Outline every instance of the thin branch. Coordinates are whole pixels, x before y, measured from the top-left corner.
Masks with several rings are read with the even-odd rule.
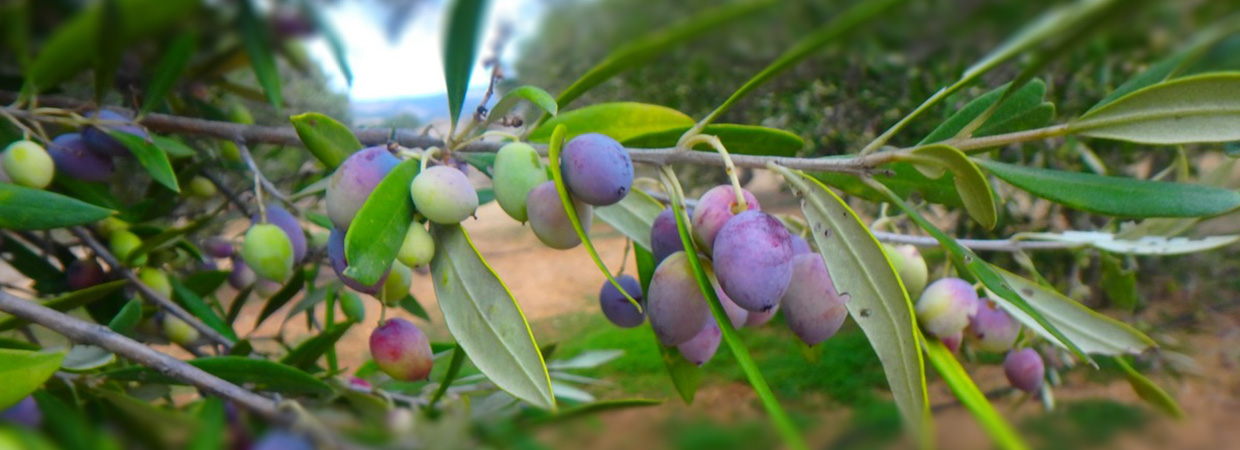
[[[126,278],[129,282],[139,293],[171,314],[184,321],[194,328],[203,336],[227,349],[231,349],[234,343],[213,329],[206,325],[199,319],[169,299],[151,289],[144,283],[130,270],[125,267],[110,251],[91,236],[90,232],[81,227],[75,227],[69,230],[81,240],[83,244],[90,248],[116,271]]]
[[[244,142],[236,141],[236,144],[245,163],[255,176],[267,193],[283,202],[296,212],[296,205],[284,194],[262,173],[247,146]],[[260,203],[258,206],[260,210],[263,210],[264,206]]]
[[[157,370],[159,373],[192,385],[208,393],[231,400],[267,419],[290,425],[296,418],[282,412],[274,401],[249,391],[166,354],[157,351],[113,331],[105,326],[89,323],[0,290],[0,310],[52,330],[77,343],[98,346],[147,367]]]
[[[215,174],[209,171],[204,170],[200,173],[213,184],[214,184],[219,192],[223,193],[226,199],[240,210],[247,217],[252,216],[248,207],[231,188],[227,185]]]

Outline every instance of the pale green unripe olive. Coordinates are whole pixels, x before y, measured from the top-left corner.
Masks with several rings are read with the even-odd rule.
[[[211,181],[204,177],[200,176],[195,176],[190,180],[188,187],[188,193],[195,197],[207,199],[215,196],[217,192],[217,188]]]
[[[149,267],[140,270],[139,275],[139,279],[149,288],[166,298],[171,298],[173,294],[173,288],[167,275],[163,270]]]
[[[133,233],[127,230],[119,230],[112,232],[109,244],[112,252],[121,262],[127,261],[133,252],[142,245],[141,239]],[[134,259],[133,264],[140,266],[146,264],[147,260],[147,254],[142,254]]]
[[[443,224],[457,224],[474,214],[479,204],[477,193],[465,174],[457,168],[442,165],[429,168],[415,176],[410,188],[413,201],[417,211],[433,222]]]
[[[165,336],[171,341],[183,346],[189,346],[199,339],[199,332],[194,328],[184,321],[174,316],[167,315],[163,317],[162,326]]]
[[[549,179],[544,165],[536,150],[528,144],[516,142],[505,145],[496,153],[493,182],[496,201],[506,214],[520,222],[526,222],[528,218],[526,199],[531,190]]]
[[[397,306],[403,298],[409,295],[412,283],[412,270],[403,264],[397,262],[392,264],[391,270],[382,287],[382,299],[387,306]]]
[[[341,309],[345,316],[352,321],[360,323],[364,321],[366,313],[364,305],[361,298],[354,292],[340,292],[339,300]]]
[[[11,143],[3,152],[3,168],[14,184],[37,189],[43,189],[51,183],[55,170],[54,162],[50,155],[42,146],[35,142],[27,140],[22,140]]]
[[[424,226],[414,221],[410,226],[397,256],[398,261],[403,264],[410,267],[416,267],[427,264],[431,261],[435,252],[435,244],[430,234]]]
[[[884,250],[908,293],[910,298],[916,298],[926,286],[928,279],[928,266],[916,247],[911,245],[904,245],[896,246],[883,243]]]
[[[293,263],[293,248],[287,234],[276,225],[264,223],[252,226],[246,233],[241,251],[246,264],[261,278],[274,281],[283,281],[291,274]]]

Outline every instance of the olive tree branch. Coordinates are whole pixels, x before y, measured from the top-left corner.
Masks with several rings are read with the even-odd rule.
[[[178,318],[186,322],[203,336],[227,349],[231,349],[234,343],[230,340],[205,324],[196,317],[171,300],[161,294],[156,292],[140,280],[132,271],[128,269],[105,247],[92,236],[89,231],[79,226],[71,228],[70,232],[112,267],[114,271],[119,272],[140,294]]]

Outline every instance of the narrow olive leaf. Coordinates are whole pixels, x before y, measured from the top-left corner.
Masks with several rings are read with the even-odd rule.
[[[1135,354],[1156,346],[1155,342],[1147,336],[1129,325],[1096,312],[1051,289],[996,267],[991,269],[1000,275],[1004,281],[1023,297],[1031,309],[1060,330],[1065,338],[1073,343],[1086,353],[1108,355]],[[1048,340],[1064,348],[1063,339],[1048,333],[1044,325],[1032,319],[1029,312],[1017,307],[1003,297],[992,297],[993,300],[1020,322]]]
[[[548,372],[538,346],[523,313],[508,289],[485,262],[472,243],[464,229],[457,225],[447,226],[435,225],[430,228],[438,246],[431,264],[433,285],[448,328],[478,369],[500,388],[516,397],[541,408],[556,409]]]
[[[7,183],[0,183],[0,228],[15,230],[43,230],[88,224],[102,220],[112,215],[114,211],[100,207],[63,195],[38,189],[29,188]]]
[[[919,145],[947,140],[952,138],[966,126],[997,102],[1005,91],[1009,88],[1011,84],[1005,84],[986,93],[967,103],[920,141]],[[995,124],[1014,118],[1040,105],[1045,94],[1045,83],[1040,80],[1033,80],[1013,93],[1007,101],[986,121],[986,125]]]
[[[281,83],[274,55],[272,51],[275,46],[270,37],[270,32],[264,22],[258,15],[253,0],[243,0],[239,2],[240,10],[238,24],[243,46],[249,59],[255,75],[269,103],[278,111],[282,108],[283,102],[281,90]]]
[[[975,137],[995,135],[1035,129],[1048,126],[1054,118],[1056,111],[1055,105],[1049,102],[1044,102],[1015,116],[999,121],[989,120],[983,126],[973,133]]]
[[[251,284],[242,288],[236,295],[231,303],[225,316],[225,320],[230,326],[234,324],[236,320],[239,316],[242,309],[245,305],[254,289],[254,285],[252,282]]]
[[[944,247],[955,266],[968,271],[981,282],[987,289],[996,294],[994,300],[1013,306],[1009,311],[1017,310],[1047,333],[1049,339],[1062,345],[1079,358],[1092,364],[1096,363],[1073,341],[1069,339],[1059,328],[1021,297],[997,271],[973,252],[943,232],[899,197],[879,183],[870,182],[870,186],[887,196],[887,199],[903,211],[921,228],[933,237]]]
[[[272,361],[238,356],[214,356],[194,359],[185,362],[204,371],[230,382],[238,384],[252,384],[257,390],[293,394],[303,394],[326,395],[333,391],[331,387],[319,379],[293,367]],[[109,379],[124,381],[139,381],[156,384],[184,384],[186,383],[162,374],[155,370],[139,366],[132,366],[103,373]]]
[[[1059,233],[1026,233],[1019,235],[1023,239],[1027,239],[1077,243],[1090,246],[1113,253],[1137,255],[1176,255],[1208,251],[1230,245],[1240,240],[1240,235],[1209,236],[1200,238],[1157,236],[1141,236],[1134,239],[1128,239],[1112,233],[1088,231],[1066,231]]]
[[[141,320],[142,312],[142,301],[136,297],[127,302],[108,324],[109,328],[118,333],[127,336],[131,334]]]
[[[1174,398],[1167,393],[1154,382],[1137,371],[1122,357],[1117,357],[1112,360],[1122,368],[1131,387],[1140,398],[1169,416],[1176,419],[1184,419],[1186,415]]]
[[[525,421],[522,425],[535,426],[553,424],[576,418],[586,417],[607,411],[663,405],[663,400],[635,398],[632,399],[618,399],[597,401],[564,409],[555,414],[550,414]]]
[[[104,298],[128,284],[126,280],[117,280],[75,291],[58,296],[43,302],[42,306],[63,312],[87,305],[93,302]],[[13,330],[30,322],[14,316],[10,316],[0,322],[0,331]]]
[[[62,362],[61,370],[69,372],[80,373],[89,372],[110,365],[116,361],[116,355],[103,348],[91,345],[74,345],[70,350]]]
[[[848,32],[878,17],[891,8],[902,3],[904,0],[873,0],[860,3],[837,15],[829,22],[800,40],[778,58],[736,90],[733,94],[698,124],[704,126],[711,123],[748,94],[778,75],[810,56],[824,45],[833,41]]]
[[[311,112],[299,115],[291,116],[290,120],[299,137],[311,154],[329,169],[334,169],[338,166],[351,154],[361,149],[362,145],[349,128],[332,118],[323,114]]]
[[[651,248],[650,237],[650,231],[654,220],[664,208],[662,204],[641,190],[633,189],[618,203],[593,209],[594,215],[611,226],[637,244],[648,250]]]
[[[307,2],[303,4],[303,11],[307,12],[309,17],[311,17],[319,34],[323,36],[327,43],[334,59],[338,67],[345,79],[348,86],[352,86],[353,75],[348,62],[343,39],[340,34],[323,15],[321,10],[321,6]]]
[[[652,327],[648,323],[643,326],[649,333],[651,343],[659,350],[662,360],[674,387],[677,393],[685,404],[692,404],[702,377],[700,368],[696,365],[683,358],[675,347],[664,347],[658,340]],[[648,297],[647,293],[651,279],[656,268],[652,253],[634,242],[633,246],[634,256],[637,268],[638,278],[643,290],[643,298]]]
[[[1024,449],[1028,448],[1019,435],[1003,417],[997,412],[983,393],[979,389],[948,348],[939,340],[924,340],[926,356],[956,397],[972,414],[998,448],[1009,449]]]
[[[1240,87],[1240,73],[1211,73],[1158,83],[1128,94],[1087,113],[1068,125],[1068,132],[1092,137],[1148,144],[1161,144],[1168,145],[1213,142],[1228,142],[1240,140],[1240,127],[1235,126],[1240,116],[1240,97],[1218,94],[1237,91]]]
[[[238,337],[233,329],[197,294],[191,290],[176,277],[169,277],[176,298],[182,306],[206,325],[228,339],[235,341]]]
[[[183,32],[169,43],[155,68],[155,72],[145,92],[139,115],[145,115],[157,107],[171,90],[186,68],[196,48],[197,42],[196,34],[190,32]]]
[[[281,364],[304,369],[310,369],[317,361],[321,357],[339,341],[355,322],[345,321],[330,326],[318,334],[308,339],[293,349],[280,360]]]
[[[27,72],[27,82],[33,89],[33,93],[49,89],[69,79],[91,66],[94,61],[95,52],[84,49],[96,48],[96,31],[102,12],[102,2],[95,2],[56,29],[42,46]],[[127,47],[141,40],[157,34],[175,25],[197,9],[200,5],[198,0],[116,0],[116,5],[119,21],[125,25],[119,30],[118,46]]]
[[[544,90],[535,86],[528,85],[519,87],[508,92],[498,101],[488,114],[486,121],[488,125],[510,113],[520,100],[526,100],[544,111],[551,116],[557,115],[558,111],[558,106],[555,99],[548,93]]]
[[[193,431],[193,436],[189,441],[187,450],[217,450],[225,447],[225,438],[230,435],[229,430],[225,429],[226,421],[224,401],[218,397],[206,397],[196,414],[199,426]]]
[[[194,233],[211,224],[217,215],[228,208],[229,203],[223,203],[213,211],[183,226],[167,229],[153,236],[143,239],[142,244],[130,252],[126,257],[125,263],[134,262],[137,258],[154,250],[164,247],[186,235]]]
[[[632,40],[614,51],[575,81],[558,96],[557,102],[560,107],[565,107],[581,95],[624,70],[639,66],[678,45],[699,37],[711,31],[717,30],[729,22],[748,16],[760,9],[778,3],[770,0],[739,1],[705,10],[694,16],[685,19],[666,28]]]
[[[993,229],[997,221],[997,209],[993,191],[987,179],[974,162],[958,149],[944,145],[931,145],[915,149],[912,154],[916,161],[923,162],[927,161],[951,172],[954,184],[966,210],[972,218],[987,229]]]
[[[302,290],[306,282],[305,272],[303,270],[295,269],[292,276],[289,280],[277,293],[270,297],[262,309],[254,325],[255,329],[256,328],[283,306]]]
[[[75,406],[71,406],[45,390],[34,391],[33,396],[38,406],[39,410],[45,418],[43,424],[50,436],[55,436],[58,444],[62,445],[64,450],[95,450],[102,447],[97,440],[94,428],[82,410]]]
[[[41,352],[7,349],[0,349],[0,411],[8,408],[32,393],[56,372],[66,355],[65,351],[55,352]]]
[[[326,289],[317,289],[306,292],[303,298],[294,305],[285,316],[283,323],[286,323],[298,315],[305,312],[310,311],[319,304],[324,302],[327,298],[328,293]],[[340,284],[336,282],[335,288],[339,289]]]
[[[454,128],[460,115],[473,69],[476,62],[476,56],[481,39],[487,7],[489,2],[485,0],[452,0],[446,8],[447,16],[443,40],[443,63],[451,123]]]
[[[929,178],[909,162],[896,162],[882,166],[884,170],[891,170],[891,175],[881,175],[873,178],[903,198],[907,198],[915,192],[928,202],[955,207],[964,207],[953,180],[947,177]],[[848,174],[828,172],[813,173],[812,176],[826,185],[840,189],[847,193],[876,202],[882,202],[886,199],[885,195],[873,189],[859,178]]]
[[[601,259],[594,247],[593,243],[578,217],[574,202],[569,193],[564,181],[559,160],[561,150],[564,144],[567,128],[562,124],[558,124],[552,135],[548,151],[549,159],[549,168],[561,201],[574,230],[590,256],[598,268],[615,288],[639,311],[643,311],[643,306],[629,293],[620,284]]]
[[[419,172],[419,161],[411,159],[402,162],[392,169],[375,188],[358,211],[346,234],[345,241],[345,255],[349,265],[343,273],[364,285],[375,285],[390,268],[399,251],[409,227],[413,220],[413,206],[410,191],[411,182]]]
[[[1095,213],[1121,217],[1143,218],[1154,217],[1205,217],[1218,215],[1240,208],[1240,193],[1228,189],[1192,184],[1156,181],[1018,166],[991,160],[976,160],[991,173],[1008,183],[1039,197],[1077,209]]]
[[[802,202],[802,209],[816,244],[838,291],[850,297],[845,305],[854,321],[861,327],[881,361],[894,399],[908,428],[916,435],[932,427],[917,326],[912,304],[899,278],[880,245],[854,211],[833,192],[815,179],[775,166]]]
[[[722,332],[722,339],[734,356],[738,365],[758,396],[771,421],[787,448],[805,450],[809,448],[796,426],[789,417],[765,380],[752,356],[729,319],[696,251],[686,253],[687,258],[699,288],[707,301],[713,317]],[[694,248],[690,230],[682,205],[684,200],[675,173],[665,165],[662,170],[666,190],[669,194],[670,202],[677,224],[678,231],[684,248],[689,249]],[[664,357],[677,357],[681,360],[685,359],[667,352]]]
[[[531,142],[545,143],[549,141],[553,130],[560,125],[564,125],[570,130],[566,138],[570,139],[578,135],[590,133],[601,133],[619,141],[623,141],[636,136],[673,129],[682,129],[693,125],[693,120],[682,112],[662,106],[635,102],[613,102],[593,105],[562,113],[532,131],[528,137]]]
[[[460,346],[456,346],[453,350],[447,371],[439,382],[439,384],[432,396],[427,405],[427,409],[433,410],[434,407],[446,392],[458,375],[466,357],[465,353]]]
[[[162,150],[172,159],[179,159],[191,157],[197,155],[197,151],[177,139],[163,136],[153,135],[150,138],[153,144]]]
[[[1140,295],[1137,285],[1136,269],[1125,267],[1124,259],[1109,253],[1101,253],[1099,257],[1101,264],[1101,278],[1100,283],[1110,305],[1126,313],[1131,314],[1135,312],[1140,303]]]
[[[406,311],[428,322],[432,322],[430,316],[415,297],[411,295],[408,295],[399,302],[399,306]]]
[[[193,273],[185,277],[183,281],[185,286],[192,292],[203,297],[208,296],[217,291],[227,279],[231,272],[223,270],[205,270]]]
[[[798,135],[779,129],[750,125],[726,124],[710,124],[699,133],[718,137],[731,154],[790,157],[795,156],[805,148],[805,141]],[[623,140],[623,144],[629,147],[644,148],[662,148],[675,146],[680,138],[691,127],[682,127],[639,135]],[[695,150],[712,152],[716,151],[707,142],[696,145]]]
[[[166,153],[152,142],[142,137],[116,130],[109,130],[108,134],[119,141],[128,149],[152,177],[156,181],[174,192],[180,192],[176,176]]]

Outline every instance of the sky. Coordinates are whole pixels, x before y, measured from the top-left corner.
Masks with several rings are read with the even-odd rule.
[[[376,21],[375,7],[369,0],[338,2],[324,12],[343,39],[348,61],[354,77],[352,88],[347,85],[332,56],[325,39],[316,38],[308,42],[309,53],[324,67],[332,89],[348,92],[352,101],[369,101],[434,94],[446,92],[442,72],[441,35],[445,0],[433,0],[425,2],[395,41],[389,40],[384,27]],[[491,2],[490,12],[478,56],[484,57],[494,32],[503,20],[513,26],[513,38],[503,53],[504,68],[509,71],[516,49],[515,42],[535,31],[542,14],[542,4],[536,0],[502,0]],[[490,74],[479,65],[472,72],[471,87],[486,87]]]

